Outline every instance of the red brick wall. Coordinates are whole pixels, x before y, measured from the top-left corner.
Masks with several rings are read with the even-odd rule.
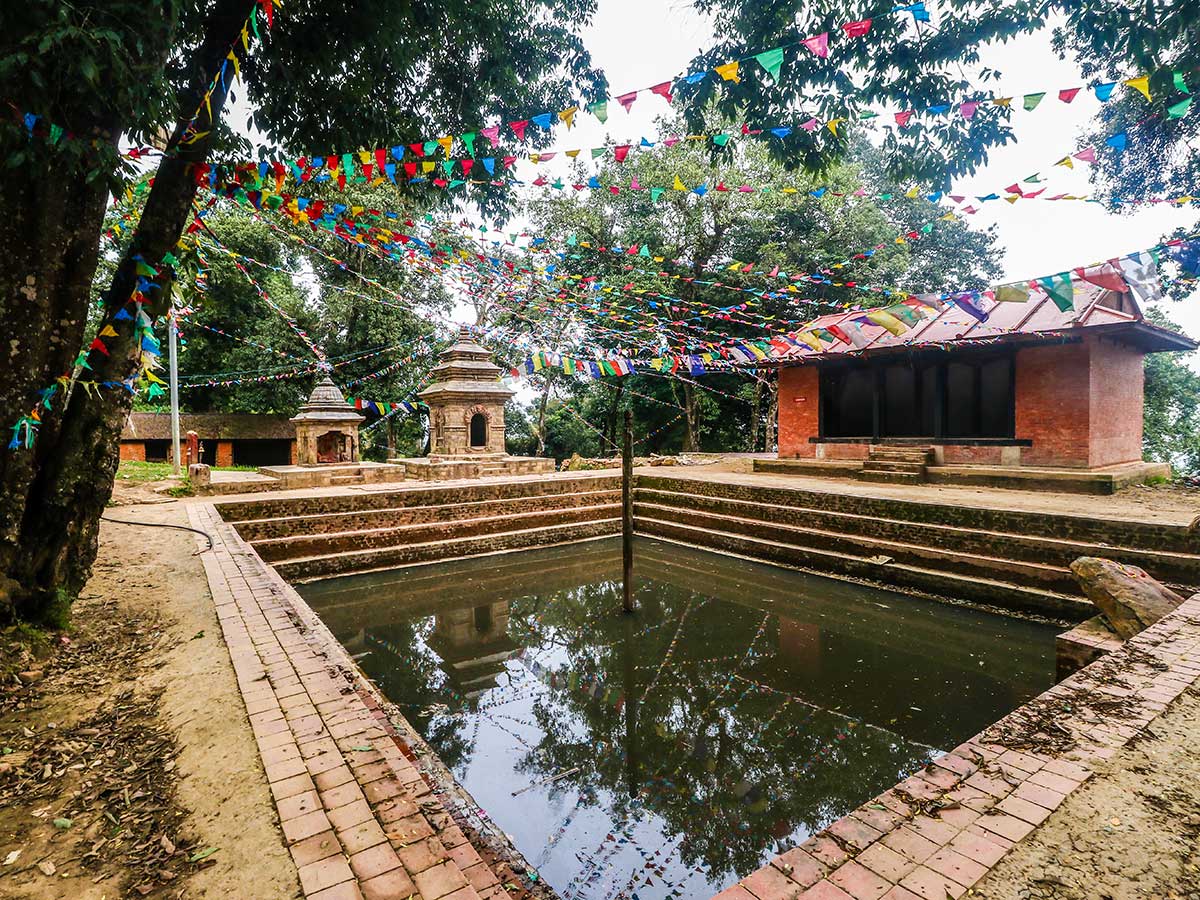
[[[969,446],[947,445],[942,448],[942,461],[948,465],[1002,465],[1002,448],[997,446]]]
[[[218,441],[216,453],[216,467],[231,467],[233,464],[233,446],[231,441]]]
[[[294,438],[290,443],[290,465],[297,465],[297,442]]]
[[[1087,467],[1089,463],[1089,432],[1091,397],[1089,348],[1086,343],[1021,348],[1016,355],[1016,437],[1033,440],[1032,446],[1022,449],[1022,464],[1075,467]]]
[[[1098,467],[1140,460],[1142,456],[1143,405],[1144,397],[1144,369],[1142,352],[1126,344],[1096,336],[1089,339],[1091,354],[1091,406],[1092,412],[1089,466]]]
[[[139,441],[122,441],[119,446],[121,461],[145,461],[145,446],[143,442]]]
[[[814,457],[816,445],[809,442],[809,438],[818,435],[818,372],[816,366],[794,366],[780,369],[778,388],[778,458]]]

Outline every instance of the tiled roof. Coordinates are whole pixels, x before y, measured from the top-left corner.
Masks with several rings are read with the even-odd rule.
[[[295,429],[286,416],[267,414],[221,413],[181,413],[180,418],[180,430],[182,439],[188,431],[195,431],[201,439],[291,439],[295,437]],[[121,441],[135,441],[171,439],[170,415],[166,413],[132,412],[126,422],[121,435]]]
[[[822,316],[802,330],[826,329],[855,321],[865,340],[859,348],[840,341],[831,344],[825,343],[820,351],[801,343],[776,356],[779,361],[833,358],[912,348],[929,348],[1014,342],[1033,342],[1075,336],[1091,330],[1118,331],[1148,352],[1167,350],[1195,350],[1198,344],[1186,336],[1146,322],[1132,294],[1120,294],[1091,284],[1077,284],[1073,310],[1062,311],[1046,294],[1037,295],[1025,302],[998,302],[984,295],[973,295],[972,302],[988,316],[983,322],[958,305],[949,303],[898,335],[875,323],[861,321],[865,310],[858,309]]]

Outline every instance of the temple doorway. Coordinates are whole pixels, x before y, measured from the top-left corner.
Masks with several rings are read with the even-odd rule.
[[[484,413],[476,413],[470,418],[469,435],[469,441],[471,449],[483,449],[487,447],[487,421]]]

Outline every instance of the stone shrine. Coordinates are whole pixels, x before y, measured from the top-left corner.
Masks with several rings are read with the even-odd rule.
[[[359,425],[365,420],[345,399],[330,377],[326,374],[316,385],[309,399],[291,421],[296,427],[296,459],[299,466],[308,466],[359,462]]]
[[[491,361],[491,353],[472,338],[469,328],[464,326],[453,344],[440,354],[440,361],[432,371],[433,382],[417,395],[429,408],[430,456],[422,459],[391,460],[405,463],[407,477],[425,480],[550,472],[554,470],[553,459],[510,457],[506,452],[504,405],[516,393],[500,381],[501,368]]]

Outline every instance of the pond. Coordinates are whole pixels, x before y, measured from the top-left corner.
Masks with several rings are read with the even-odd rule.
[[[707,898],[917,770],[932,756],[953,747],[1054,683],[1054,627],[640,538],[635,551],[637,614],[621,615],[620,543],[608,540],[327,580],[298,588],[371,677],[405,714],[492,820],[504,830],[546,881],[568,900]]]

